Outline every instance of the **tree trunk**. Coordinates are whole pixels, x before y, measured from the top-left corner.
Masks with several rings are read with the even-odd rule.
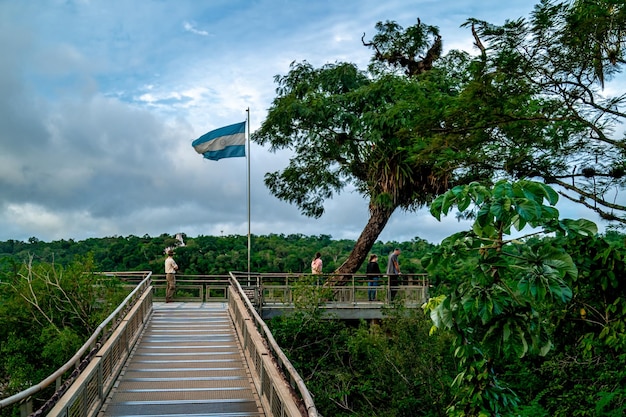
[[[328,285],[344,285],[360,267],[367,257],[371,249],[377,240],[394,211],[396,207],[385,207],[374,205],[370,203],[370,216],[368,222],[356,242],[352,251],[346,260],[335,272],[335,276],[329,278]]]

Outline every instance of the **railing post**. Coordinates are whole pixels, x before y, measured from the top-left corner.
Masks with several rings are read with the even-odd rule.
[[[355,305],[356,303],[356,287],[355,274],[352,274],[351,280],[352,280],[351,296],[352,300],[352,304]]]
[[[100,361],[98,364],[98,373],[97,377],[98,389],[98,394],[100,400],[103,404],[105,395],[104,394],[104,386],[103,365],[104,361]]]
[[[20,406],[20,413],[21,417],[25,417],[29,416],[32,412],[32,407],[33,403],[32,402],[32,398],[28,398],[27,400],[23,402]]]

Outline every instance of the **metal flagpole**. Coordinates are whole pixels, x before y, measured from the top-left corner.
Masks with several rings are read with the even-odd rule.
[[[250,274],[251,270],[250,266],[251,258],[251,235],[250,224],[251,222],[250,209],[250,158],[251,160],[250,153],[250,110],[251,109],[247,108],[247,129],[246,127],[247,135],[247,143],[248,147],[247,158],[247,199],[248,221],[248,241],[247,239],[248,249],[247,267],[248,275],[248,280],[250,280]]]

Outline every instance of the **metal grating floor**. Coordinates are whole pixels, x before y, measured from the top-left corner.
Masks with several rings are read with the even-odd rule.
[[[100,413],[100,417],[142,416],[199,417],[265,417],[262,409],[225,303],[162,303],[155,302],[154,312],[128,363],[119,378],[116,387]]]

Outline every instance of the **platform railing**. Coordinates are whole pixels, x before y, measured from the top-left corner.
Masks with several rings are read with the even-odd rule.
[[[231,286],[229,290],[229,311],[233,320],[251,372],[252,377],[260,397],[264,409],[268,415],[279,417],[293,417],[297,416],[318,417],[318,413],[311,395],[303,380],[279,346],[275,340],[271,332],[256,310],[249,298],[247,291],[240,284],[241,278],[231,274]]]
[[[344,275],[342,285],[335,285],[335,274],[312,275],[308,274],[258,274],[251,277],[260,287],[258,296],[260,304],[294,304],[295,288],[304,283],[324,289],[329,289],[330,295],[324,300],[327,305],[334,304],[354,304],[376,302],[386,304],[396,301],[402,300],[405,305],[420,305],[428,300],[430,283],[427,274],[405,274],[398,277],[398,285],[390,285],[388,276],[377,276],[373,274],[356,274]],[[238,280],[244,280],[244,274],[239,272]],[[324,308],[324,304],[319,307]]]
[[[205,302],[226,301],[228,298],[228,290],[230,283],[228,275],[193,275],[177,274],[176,279],[176,300],[182,302]],[[165,300],[165,292],[167,284],[165,274],[153,274],[152,281],[154,300],[159,301]]]
[[[322,308],[340,304],[353,305],[368,303],[372,301],[384,304],[388,304],[396,300],[402,300],[406,306],[419,305],[428,300],[429,282],[427,274],[405,274],[398,277],[398,285],[390,286],[388,277],[369,274],[353,274],[344,276],[345,280],[341,285],[328,285],[336,278],[334,274],[313,275],[304,273],[259,273],[231,272],[255,307],[269,305],[289,305],[294,303],[294,288],[306,283],[315,286],[332,289],[332,297],[328,297]],[[179,301],[202,302],[223,301],[228,300],[229,275],[189,275],[179,274],[176,281],[177,290],[175,298]],[[157,301],[165,299],[166,278],[164,274],[153,274],[152,284],[154,289],[154,299]],[[369,294],[373,295],[374,299],[370,300]]]
[[[126,359],[143,326],[152,309],[151,272],[142,272],[133,274],[140,277],[144,276],[142,280],[117,308],[102,322],[86,342],[68,362],[44,380],[33,386],[10,397],[0,400],[0,409],[19,406],[22,417],[30,415],[65,416],[92,416],[91,410],[97,412],[105,397],[115,381],[121,365]],[[37,410],[33,412],[34,396],[51,386],[56,383],[56,393]],[[72,387],[82,386],[80,392],[73,392]],[[88,377],[88,382],[80,381]],[[68,398],[67,393],[73,394]]]

